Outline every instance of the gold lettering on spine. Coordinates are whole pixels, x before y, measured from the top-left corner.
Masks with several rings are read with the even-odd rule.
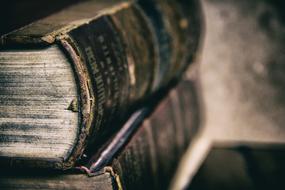
[[[86,48],[85,49],[86,55],[91,67],[94,72],[94,76],[93,76],[95,80],[97,91],[97,97],[98,113],[98,118],[96,124],[98,127],[101,123],[104,112],[104,108],[103,107],[106,99],[105,88],[102,75],[99,70],[98,66],[96,62],[96,59],[91,47],[90,46]]]
[[[106,74],[106,77],[108,85],[110,85],[111,80],[112,81],[114,99],[117,99],[119,95],[118,90],[119,92],[119,87],[117,78],[116,73],[116,71],[114,67],[114,63],[112,61],[110,49],[107,44],[105,39],[104,36],[100,35],[97,39],[98,41],[101,45],[105,59],[103,63],[104,64],[106,64],[106,72],[109,74]],[[117,105],[117,102],[113,102],[109,101],[107,103],[111,106],[113,111]]]

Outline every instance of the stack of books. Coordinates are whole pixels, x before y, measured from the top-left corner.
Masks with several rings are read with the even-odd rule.
[[[196,75],[197,67],[195,59],[198,55],[202,29],[202,20],[200,4],[195,0],[143,0],[133,1],[91,0],[77,3],[32,23],[1,36],[0,67],[0,164],[1,168],[0,189],[165,189],[169,187],[180,159],[193,138],[200,125],[200,107],[197,89],[199,85]]]

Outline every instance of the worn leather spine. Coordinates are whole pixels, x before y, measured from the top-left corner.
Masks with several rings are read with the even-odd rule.
[[[179,160],[196,133],[200,125],[200,109],[198,104],[198,100],[195,82],[189,81],[182,81],[176,89],[171,91],[168,97],[161,102],[150,117],[143,122],[139,129],[130,140],[126,146],[113,161],[111,165],[115,171],[120,177],[123,189],[167,189],[172,178]]]
[[[156,35],[155,41],[157,42],[158,60],[155,70],[156,73],[154,78],[153,89],[155,90],[160,87],[168,84],[170,80],[178,80],[189,64],[191,64],[197,55],[199,47],[199,41],[194,39],[200,39],[203,27],[202,16],[200,4],[197,0],[186,1],[180,0],[138,0],[139,6],[145,11],[150,23],[153,27]]]

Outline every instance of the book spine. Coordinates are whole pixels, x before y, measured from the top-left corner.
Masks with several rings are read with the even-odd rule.
[[[187,1],[189,0],[138,0],[138,3],[148,17],[156,33],[156,41],[158,45],[159,57],[158,71],[154,83],[154,88],[165,85],[171,80],[178,80],[189,64],[191,64],[196,56],[197,51],[199,47],[199,41],[202,31],[202,18],[201,9],[199,1],[195,0]]]
[[[103,136],[116,130],[119,126],[118,124],[136,104],[148,98],[152,93],[166,84],[183,68],[187,66],[189,62],[184,62],[180,58],[187,54],[186,43],[187,33],[182,25],[177,25],[175,20],[171,20],[173,16],[182,20],[182,11],[178,7],[168,8],[172,6],[171,2],[166,3],[157,1],[155,5],[162,7],[157,13],[165,23],[172,23],[168,27],[167,25],[164,33],[171,39],[171,43],[166,45],[162,44],[157,40],[159,36],[159,32],[154,28],[153,19],[148,16],[141,5],[134,3],[126,3],[120,4],[120,9],[99,17],[92,21],[68,32],[65,38],[61,39],[61,43],[66,47],[63,42],[65,40],[70,47],[67,51],[71,53],[70,49],[77,54],[72,57],[80,57],[81,66],[85,67],[86,79],[88,88],[89,100],[81,100],[84,102],[90,102],[90,115],[86,114],[86,121],[83,122],[82,131],[79,141],[81,145],[73,151],[78,155],[70,158],[73,159],[82,154],[83,146],[87,145],[84,140],[89,136],[89,145],[99,141]],[[160,55],[168,53],[164,52],[159,53],[159,49],[163,46],[169,46],[172,52],[170,56],[170,63],[164,63],[165,57],[161,60]],[[157,71],[158,65],[162,68],[166,68],[167,72]],[[80,71],[76,73],[80,76]],[[161,80],[163,77],[163,81],[155,82]]]
[[[68,162],[73,162],[76,157],[81,154],[86,145],[85,140],[89,135],[88,143],[90,146],[97,142],[107,133],[111,134],[119,125],[130,110],[132,105],[149,94],[149,87],[153,76],[152,69],[154,62],[153,48],[154,46],[151,32],[147,23],[139,9],[129,4],[123,4],[124,7],[120,10],[111,14],[102,16],[69,32],[65,38],[61,39],[61,43],[71,56],[72,53],[73,62],[78,65],[75,65],[78,78],[83,78],[79,85],[85,87],[80,90],[88,95],[81,99],[82,107],[89,107],[90,111],[82,112],[83,118],[82,124],[83,124],[78,146],[74,149],[74,154]],[[150,36],[148,40],[143,39],[145,35]],[[81,73],[79,68],[84,68]]]
[[[179,160],[199,127],[199,107],[197,99],[196,88],[194,83],[190,81],[183,81],[178,87],[177,89],[171,91],[169,96],[161,102],[149,119],[145,120],[142,125],[119,155],[115,158],[112,164],[113,169],[120,177],[124,189],[166,189],[174,173]]]
[[[128,68],[128,64],[123,42],[121,37],[108,15],[104,16],[93,21],[87,25],[84,25],[70,32],[67,41],[74,48],[76,53],[80,57],[81,65],[86,69],[84,69],[86,77],[83,83],[87,81],[90,105],[90,125],[95,127],[92,138],[96,138],[104,130],[113,123],[118,123],[126,112],[126,109],[129,105],[130,83],[130,78]]]
[[[155,63],[154,48],[155,44],[153,42],[152,34],[147,23],[139,9],[134,6],[129,5],[119,11],[109,15],[105,15],[99,18],[68,33],[68,40],[79,56],[88,73],[90,81],[90,92],[93,105],[94,125],[98,127],[96,130],[100,131],[102,126],[108,126],[112,123],[120,121],[120,116],[125,115],[127,107],[149,95],[149,87],[152,82],[153,72],[153,66]]]
[[[162,1],[152,2],[158,7],[155,11],[160,16],[157,21],[148,13],[142,4],[132,3],[122,3],[117,10],[99,17],[90,22],[70,31],[61,42],[65,48],[69,46],[68,53],[75,52],[74,56],[77,60],[73,58],[74,62],[78,62],[84,67],[88,89],[89,98],[82,102],[90,102],[90,114],[86,114],[86,119],[83,123],[81,140],[90,136],[89,143],[90,147],[100,138],[111,131],[114,131],[125,118],[128,112],[137,104],[148,98],[153,92],[169,83],[175,76],[181,75],[182,70],[190,63],[183,60],[187,53],[187,39],[198,36],[191,36],[189,37],[186,30],[188,26],[177,24],[177,19],[181,22],[183,12],[177,3],[166,3]],[[163,27],[161,32],[154,22],[159,22]],[[198,10],[192,14],[201,14]],[[160,33],[163,33],[163,39],[160,39]],[[82,72],[77,71],[77,75],[82,75]],[[67,45],[62,42],[66,39]],[[195,42],[200,40],[196,37]],[[78,148],[79,152],[84,149]],[[82,143],[82,147],[87,145]]]
[[[155,34],[154,34],[152,26],[149,23],[145,14],[138,6],[134,4],[134,5],[124,11],[120,11],[115,13],[110,16],[115,25],[120,33],[123,39],[126,46],[126,52],[128,63],[130,78],[130,102],[134,102],[142,99],[149,95],[151,91],[151,87],[153,82],[154,72],[157,62],[158,54],[157,56],[156,48],[157,44],[154,39]]]
[[[158,59],[157,62],[159,62],[155,65],[156,69],[155,67],[154,79],[152,88],[153,90],[157,90],[162,84],[163,86],[163,81],[165,77],[169,71],[171,63],[172,50],[171,45],[171,41],[172,39],[167,27],[166,26],[167,17],[163,16],[161,11],[159,8],[158,4],[156,2],[155,4],[153,0],[138,0],[138,4],[140,7],[145,13],[149,22],[153,28],[155,34],[155,38],[154,39],[157,46]]]

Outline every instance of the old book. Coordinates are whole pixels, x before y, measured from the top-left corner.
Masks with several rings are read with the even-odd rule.
[[[196,1],[149,1],[154,5],[157,16],[147,13],[148,7],[141,2],[131,1],[106,1],[97,0],[83,2],[1,37],[0,70],[0,161],[2,166],[66,169],[71,167],[84,156],[83,152],[92,149],[120,127],[131,111],[172,80],[177,79],[196,54],[200,35],[200,7]],[[159,27],[168,38],[167,42],[161,42]],[[159,19],[162,27],[156,25],[155,19]],[[161,58],[166,53],[168,57],[165,63],[166,58]],[[188,12],[185,7],[190,7],[192,11]]]
[[[94,164],[94,160],[85,166],[86,170],[78,169],[71,170],[61,173],[57,172],[53,172],[43,175],[43,171],[31,173],[31,170],[27,170],[12,172],[2,173],[0,180],[0,189],[35,189],[39,188],[54,189],[105,189],[103,188],[112,189],[165,189],[167,188],[181,156],[191,141],[197,130],[200,125],[200,111],[195,82],[187,80],[180,83],[176,89],[171,91],[167,98],[162,101],[151,115],[141,123],[133,135],[130,136],[123,148],[115,153],[111,160],[100,169],[91,171]],[[89,175],[81,172],[88,171]]]

